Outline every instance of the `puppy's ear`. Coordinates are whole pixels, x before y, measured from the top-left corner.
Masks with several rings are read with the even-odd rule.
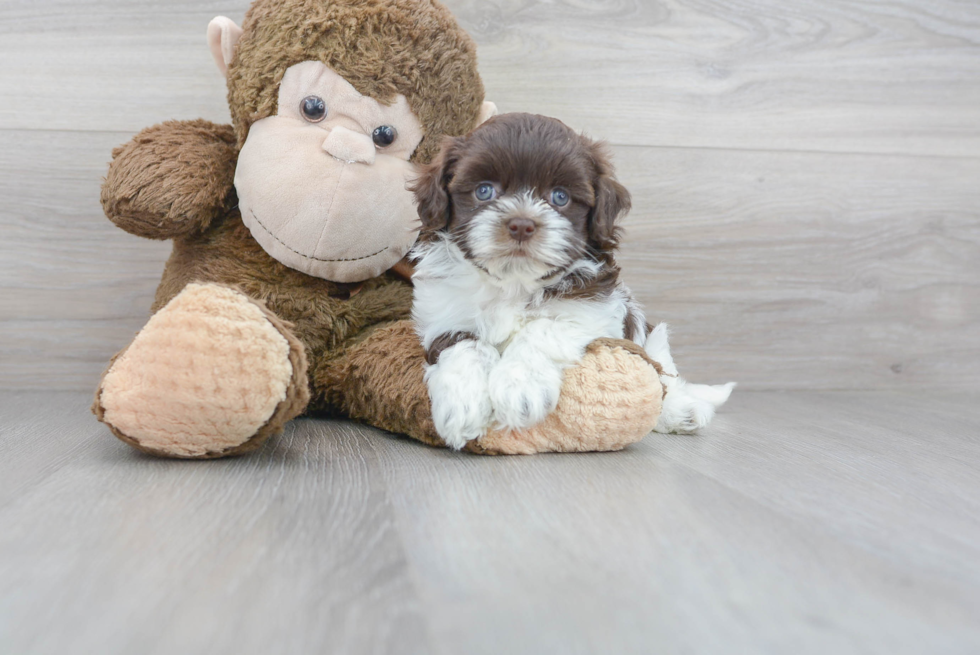
[[[631,195],[614,177],[609,155],[604,145],[600,143],[593,143],[591,149],[596,172],[593,183],[595,195],[595,204],[589,215],[588,222],[589,241],[600,251],[610,251],[618,245],[621,229],[615,224],[619,217],[628,213],[631,207]]]
[[[440,151],[430,163],[422,167],[419,177],[408,188],[414,193],[423,232],[435,232],[447,227],[452,211],[448,185],[454,174],[461,138],[446,137],[442,142]]]

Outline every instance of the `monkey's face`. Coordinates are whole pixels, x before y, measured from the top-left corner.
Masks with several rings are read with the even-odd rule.
[[[415,171],[409,160],[424,134],[405,97],[399,94],[389,107],[357,92],[344,78],[320,62],[308,61],[288,67],[279,89],[277,114],[253,123],[240,153],[235,178],[243,222],[266,252],[284,264],[307,274],[339,282],[356,282],[374,277],[389,269],[403,257],[416,240],[420,226],[412,194],[405,188]]]

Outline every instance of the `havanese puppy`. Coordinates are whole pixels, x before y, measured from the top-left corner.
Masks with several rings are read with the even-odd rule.
[[[515,112],[494,117],[465,137],[446,139],[438,156],[422,172],[413,187],[422,224],[421,238],[412,255],[415,260],[413,317],[428,360],[425,374],[436,430],[450,448],[461,448],[493,426],[523,430],[543,420],[557,405],[565,368],[580,361],[589,342],[601,337],[623,338],[637,342],[662,367],[667,391],[657,431],[691,432],[707,424],[717,407],[727,399],[733,384],[711,387],[686,383],[677,376],[668,346],[666,326],[648,327],[643,312],[620,279],[614,255],[621,234],[616,221],[630,209],[630,193],[615,180],[605,146],[579,135],[557,119]]]

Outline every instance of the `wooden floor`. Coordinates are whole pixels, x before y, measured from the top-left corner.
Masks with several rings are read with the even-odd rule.
[[[85,415],[89,397],[76,393],[6,392],[0,403],[0,652],[7,653],[675,653],[980,653],[980,397],[880,392],[749,392],[736,394],[726,412],[700,437],[652,435],[620,454],[487,458],[436,450],[347,422],[295,420],[283,436],[252,457],[208,462],[165,461],[137,454]]]

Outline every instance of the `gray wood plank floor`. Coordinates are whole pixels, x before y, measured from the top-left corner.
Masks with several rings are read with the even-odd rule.
[[[351,423],[300,419],[253,457],[205,462],[166,461],[143,456],[118,442],[85,415],[89,397],[80,393],[4,392],[0,402],[0,653],[313,653],[976,653],[980,643],[980,397],[890,392],[744,392],[701,437],[652,435],[620,454],[486,458],[437,450]]]

